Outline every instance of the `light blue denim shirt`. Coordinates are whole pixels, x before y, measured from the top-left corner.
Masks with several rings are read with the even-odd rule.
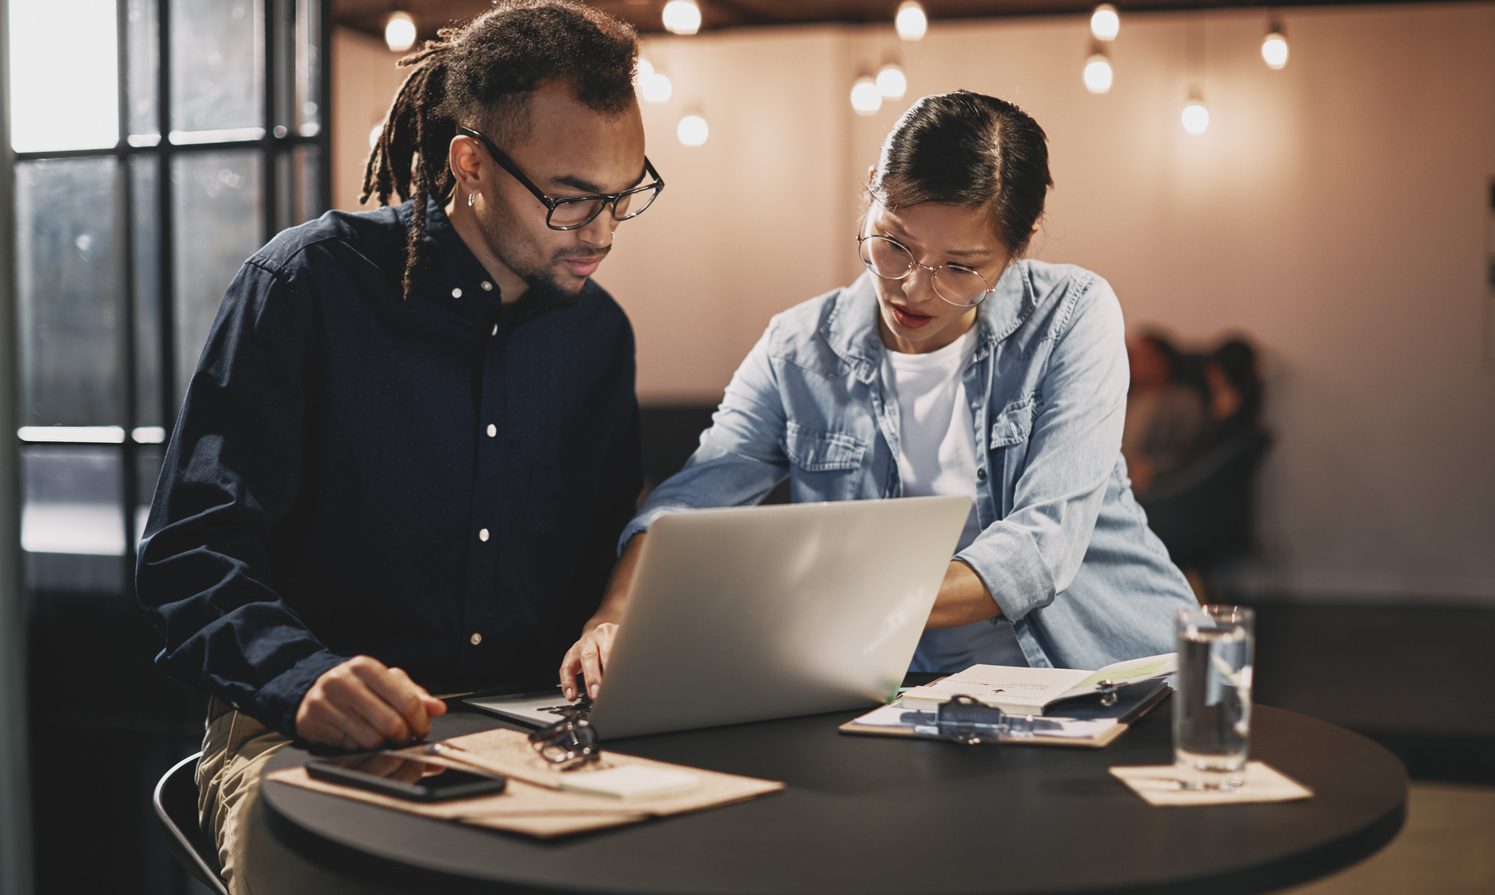
[[[977,440],[977,513],[982,533],[954,557],[972,567],[992,594],[1029,665],[1093,669],[1114,661],[1173,650],[1173,610],[1195,604],[1191,590],[1135,502],[1119,448],[1129,379],[1120,304],[1107,282],[1083,268],[1026,260],[1012,264],[978,312],[978,344],[963,377]],[[877,300],[869,273],[857,281],[776,315],[731,380],[710,427],[681,471],[657,487],[624,531],[620,545],[671,510],[756,504],[787,475],[794,502],[899,497],[897,407],[883,391]]]

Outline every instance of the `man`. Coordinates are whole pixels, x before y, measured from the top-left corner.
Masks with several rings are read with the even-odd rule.
[[[137,591],[166,640],[157,661],[168,674],[211,695],[199,782],[204,822],[213,830],[230,889],[275,891],[331,885],[265,833],[258,805],[258,775],[265,761],[292,740],[354,750],[424,736],[444,705],[433,693],[552,680],[559,659],[597,604],[641,483],[632,332],[620,307],[589,279],[611,248],[618,221],[641,213],[664,186],[644,157],[644,134],[632,83],[638,41],[630,27],[568,0],[509,0],[402,61],[414,69],[397,96],[369,164],[364,194],[411,196],[404,205],[361,214],[333,213],[283,233],[247,261],[225,296],[168,447],[138,563]]]

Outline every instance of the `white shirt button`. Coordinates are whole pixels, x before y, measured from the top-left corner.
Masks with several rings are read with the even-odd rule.
[[[459,288],[452,288],[451,294],[454,299],[458,299],[462,297],[462,290]]]
[[[479,531],[479,537],[480,541],[485,542],[489,541],[490,533],[487,528],[484,528]]]
[[[496,337],[498,333],[498,324],[495,323],[491,331],[491,335]]]
[[[482,290],[486,292],[490,292],[493,290],[494,286],[492,282],[487,280],[485,280],[480,283]]]
[[[476,632],[471,634],[469,641],[472,646],[476,646],[480,645],[483,639],[481,634]]]
[[[496,437],[497,429],[495,424],[489,424],[486,429],[486,433],[490,438]]]

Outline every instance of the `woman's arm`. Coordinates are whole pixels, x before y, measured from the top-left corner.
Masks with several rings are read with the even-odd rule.
[[[710,427],[683,468],[653,491],[619,538],[622,551],[597,612],[584,624],[581,636],[562,658],[558,680],[567,700],[577,697],[576,676],[582,674],[588,696],[595,696],[599,690],[617,626],[626,605],[636,564],[649,526],[663,513],[683,509],[757,504],[788,474],[788,463],[782,448],[786,415],[769,354],[775,326],[771,324],[734,374]]]
[[[1023,469],[1013,487],[1012,511],[991,525],[956,557],[980,578],[1003,616],[1016,620],[1049,603],[1072,582],[1087,551],[1105,492],[1117,465],[1128,382],[1122,316],[1115,294],[1104,280],[1092,275],[1070,278],[1056,300],[1073,304],[1056,316],[1068,324],[1054,334],[1054,345],[1037,388],[1036,403]]]

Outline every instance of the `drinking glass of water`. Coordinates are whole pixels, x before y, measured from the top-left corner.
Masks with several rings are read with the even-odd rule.
[[[1248,608],[1225,605],[1210,605],[1180,610],[1177,617],[1177,666],[1173,729],[1176,773],[1185,789],[1231,790],[1243,785],[1249,748],[1254,637],[1254,613]]]

